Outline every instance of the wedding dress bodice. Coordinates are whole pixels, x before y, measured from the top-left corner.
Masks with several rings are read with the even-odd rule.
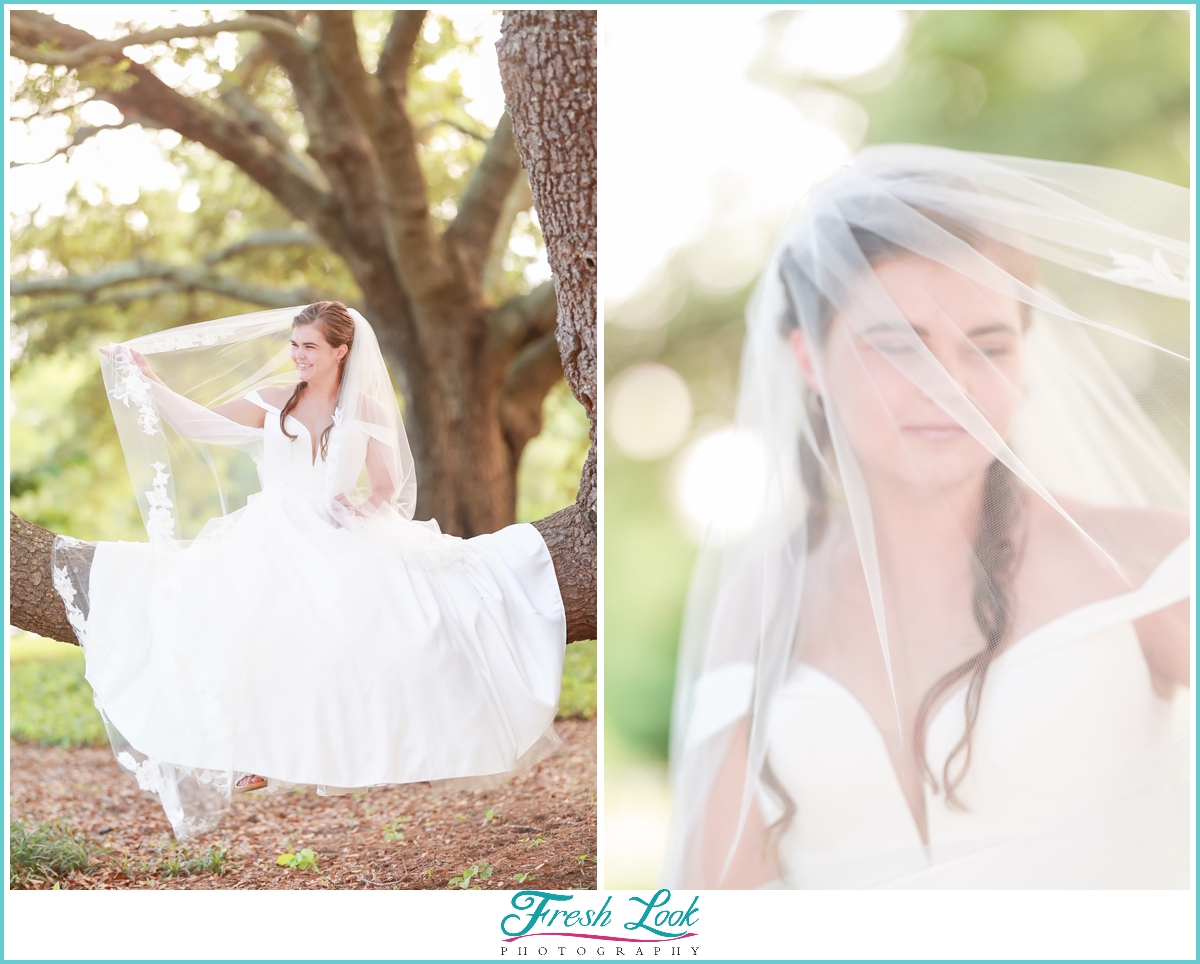
[[[313,441],[307,428],[300,420],[289,414],[286,420],[288,430],[298,437],[294,440],[283,434],[279,419],[280,409],[262,399],[258,392],[252,392],[245,398],[266,410],[267,414],[264,423],[264,455],[259,465],[259,473],[264,493],[285,488],[301,489],[314,496],[323,494],[327,463],[318,452],[316,458],[312,459]]]
[[[779,850],[791,886],[825,888],[887,886],[940,887],[1187,887],[1189,868],[1188,832],[1189,691],[1180,687],[1170,701],[1155,695],[1133,621],[1189,594],[1190,542],[1173,551],[1139,590],[1086,606],[1058,618],[1010,646],[990,666],[973,735],[971,764],[956,793],[966,810],[951,809],[943,796],[925,787],[929,845],[925,847],[878,728],[867,710],[844,686],[817,668],[801,663],[792,670],[775,705],[768,760],[797,809]],[[926,754],[937,774],[964,731],[965,686],[930,719]],[[759,795],[769,821],[779,816],[768,797]]]

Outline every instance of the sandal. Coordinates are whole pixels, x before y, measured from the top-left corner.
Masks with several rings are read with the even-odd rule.
[[[253,774],[243,774],[239,780],[235,783],[234,789],[239,792],[244,792],[266,788],[269,782],[263,777]]]

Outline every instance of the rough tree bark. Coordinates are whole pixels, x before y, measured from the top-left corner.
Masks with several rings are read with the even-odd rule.
[[[597,514],[596,510],[597,290],[596,15],[594,11],[507,11],[504,16],[498,50],[501,78],[523,166],[527,172],[557,288],[558,314],[557,340],[567,381],[589,416],[591,443],[575,504],[537,523],[554,555],[561,589],[569,610],[588,621],[579,631],[593,638],[596,633]]]
[[[566,606],[569,641],[596,638],[596,303],[596,108],[595,13],[580,11],[506,12],[499,50],[503,80],[517,146],[529,176],[557,289],[557,340],[563,370],[574,393],[589,414],[592,440],[576,504],[536,523],[550,547]],[[53,589],[50,556],[54,534],[10,513],[10,583],[12,624],[40,635],[76,644],[61,601]],[[530,340],[513,360],[510,369],[547,367],[545,338]],[[530,390],[510,370],[511,390]],[[497,326],[522,324],[519,318],[497,321]],[[493,314],[503,320],[504,306]]]
[[[406,396],[406,424],[418,469],[418,518],[436,518],[444,530],[464,537],[492,531],[514,522],[517,466],[526,443],[540,431],[542,399],[562,374],[554,346],[555,298],[552,283],[496,306],[486,300],[484,278],[499,233],[502,250],[513,225],[504,203],[519,185],[520,165],[508,117],[502,118],[458,203],[454,220],[439,234],[419,162],[419,136],[407,109],[409,76],[426,11],[396,11],[374,72],[365,68],[351,10],[295,11],[269,9],[213,25],[166,27],[105,42],[36,10],[14,11],[11,18],[11,53],[24,61],[85,71],[96,98],[121,110],[122,123],[172,129],[238,166],[308,228],[309,238],[342,258],[363,293],[362,307]],[[261,291],[218,272],[219,257],[194,268],[131,261],[82,277],[12,279],[13,296],[60,296],[46,307],[81,306],[103,289],[141,281],[152,291],[204,289],[270,307],[315,301],[315,291]],[[185,94],[162,82],[150,68],[125,59],[123,50],[136,44],[213,34],[223,31],[258,33],[258,42],[234,70],[222,73],[219,98]],[[254,99],[255,83],[274,64],[286,72],[309,142],[302,153]],[[71,142],[91,135],[81,128]]]

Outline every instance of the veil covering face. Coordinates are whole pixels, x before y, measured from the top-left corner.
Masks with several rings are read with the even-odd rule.
[[[778,243],[747,311],[735,429],[761,461],[761,487],[740,496],[759,510],[752,526],[714,523],[704,537],[684,617],[672,720],[673,815],[666,878],[676,886],[1187,887],[1190,873],[1188,628],[1190,588],[1190,191],[1116,169],[889,144],[864,150],[854,164],[815,188]]]

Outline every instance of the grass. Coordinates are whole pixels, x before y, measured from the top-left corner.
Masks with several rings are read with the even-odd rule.
[[[218,846],[209,846],[208,850],[194,857],[185,849],[160,858],[156,869],[161,876],[195,876],[209,874],[221,876],[227,872],[226,864],[229,858],[229,852]]]
[[[25,634],[12,636],[10,644],[10,735],[13,739],[47,745],[72,746],[103,746],[108,742],[101,718],[93,703],[92,692],[84,677],[83,652],[77,647]]]
[[[567,646],[558,714],[557,719],[590,719],[595,717],[597,708],[597,645],[595,640],[572,643]]]
[[[73,834],[65,819],[58,823],[40,822],[31,826],[19,819],[10,823],[10,889],[25,889],[32,882],[64,877],[75,871],[87,872],[91,868],[92,858],[97,849],[96,845],[82,834]]]

